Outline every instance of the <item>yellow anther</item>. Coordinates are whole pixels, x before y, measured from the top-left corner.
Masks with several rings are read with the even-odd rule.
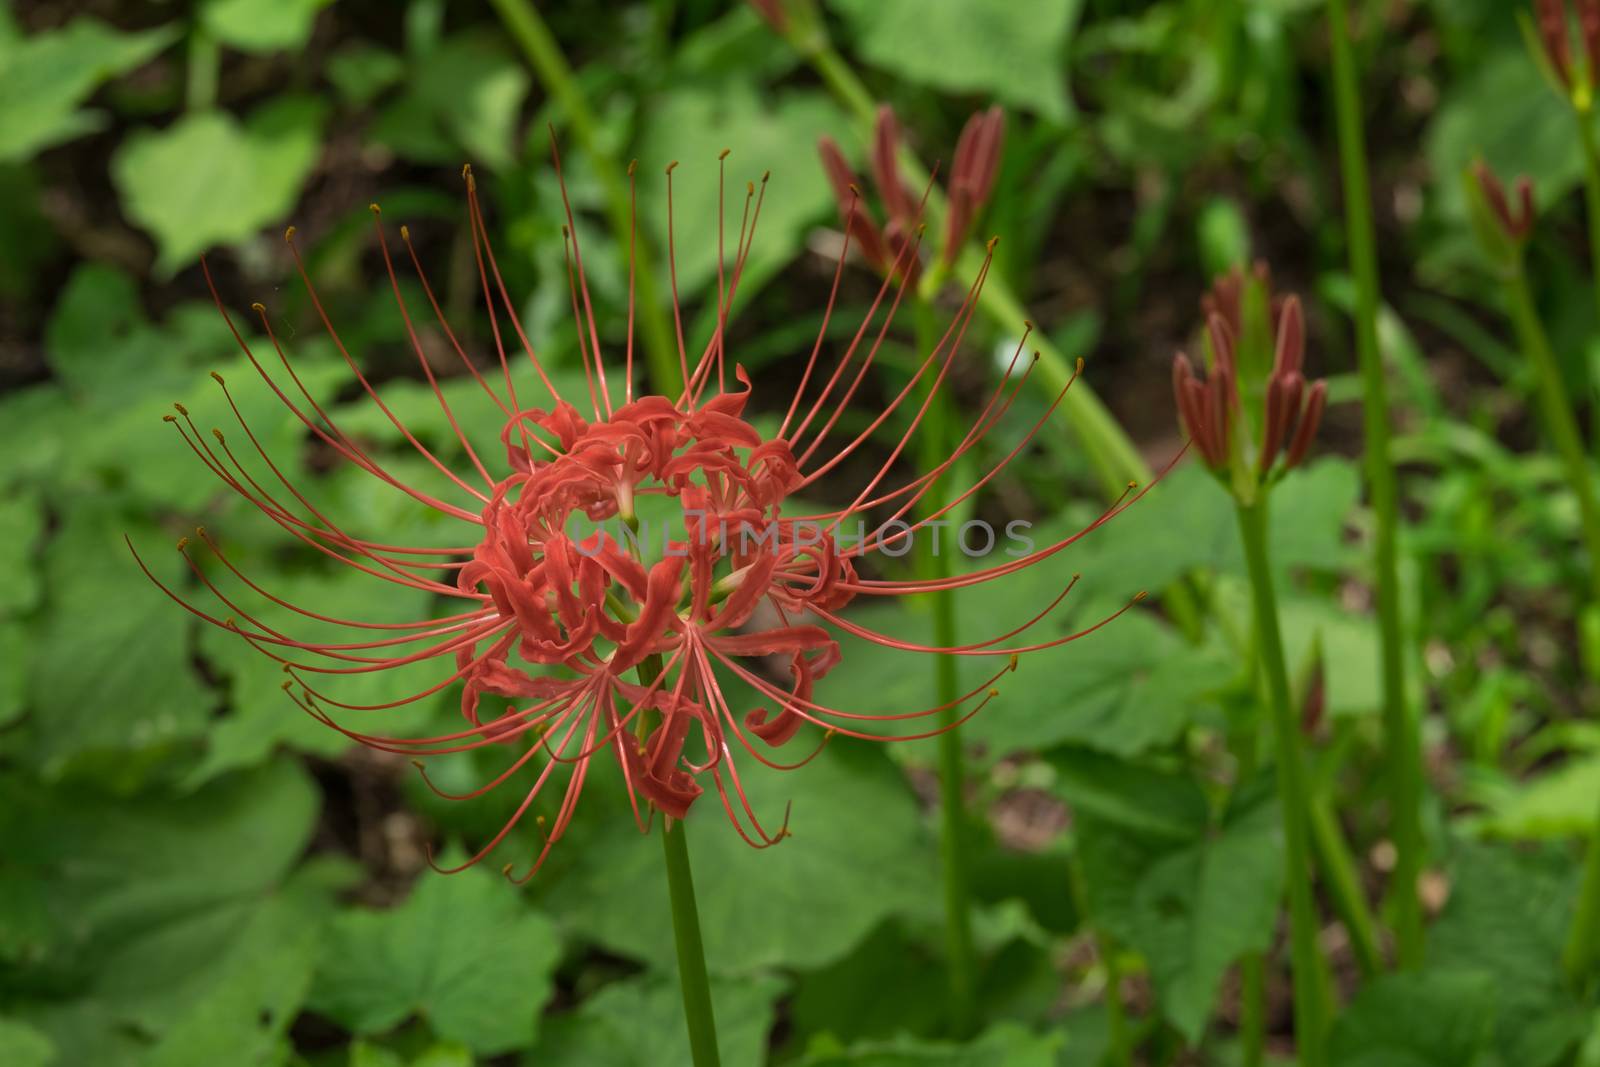
[[[409,226],[402,224],[399,231],[402,241],[409,242],[410,239]]]
[[[251,304],[251,309],[260,314],[265,314],[266,310],[265,305],[259,302],[255,302]]]
[[[725,148],[719,153],[718,157],[719,161],[725,160],[731,153],[731,148]]]
[[[210,374],[211,378],[216,381],[220,385],[225,385],[224,379],[218,372],[212,371]]]
[[[286,242],[292,241],[296,232],[296,227],[293,225],[289,225],[284,232],[284,238]]]
[[[181,403],[174,402],[174,409],[181,415],[186,416],[188,415],[188,409]]]

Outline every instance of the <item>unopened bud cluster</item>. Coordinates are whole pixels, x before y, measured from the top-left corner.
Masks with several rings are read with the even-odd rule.
[[[1174,394],[1181,422],[1204,463],[1243,501],[1252,501],[1259,490],[1305,460],[1326,406],[1326,382],[1308,383],[1304,375],[1305,327],[1300,301],[1294,295],[1275,302],[1266,265],[1259,263],[1249,276],[1238,269],[1218,280],[1204,299],[1206,367],[1204,378],[1187,355],[1179,352],[1174,361]]]

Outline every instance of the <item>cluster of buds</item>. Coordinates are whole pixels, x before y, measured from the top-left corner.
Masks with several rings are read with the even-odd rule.
[[[1596,75],[1600,72],[1600,0],[1575,0],[1581,58],[1575,57],[1566,0],[1536,0],[1534,32],[1530,34],[1536,56],[1555,86],[1581,111],[1587,112],[1592,103]]]
[[[1486,250],[1498,263],[1515,268],[1532,233],[1536,218],[1532,181],[1526,176],[1519,176],[1510,195],[1502,181],[1480,158],[1469,169],[1466,176],[1467,196],[1474,225]]]
[[[1174,359],[1174,393],[1181,421],[1204,463],[1244,500],[1253,499],[1257,491],[1304,461],[1326,406],[1326,382],[1307,383],[1303,371],[1305,333],[1303,312],[1297,296],[1274,300],[1267,265],[1258,263],[1249,275],[1238,269],[1217,280],[1202,302],[1207,373],[1203,380],[1186,354],[1180,352]]]
[[[847,234],[877,271],[913,282],[920,269],[918,250],[922,229],[923,200],[913,194],[901,178],[898,160],[900,128],[893,110],[886,104],[879,109],[870,156],[871,175],[887,220],[881,227],[863,201],[860,184],[836,141],[824,135],[819,142],[820,157],[836,196]],[[1005,121],[1002,110],[996,106],[970,116],[957,143],[949,180],[948,201],[940,262],[944,270],[953,265],[975,221],[992,192],[1002,148]]]

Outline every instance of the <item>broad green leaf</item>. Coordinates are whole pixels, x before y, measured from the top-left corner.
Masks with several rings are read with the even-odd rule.
[[[1091,794],[1096,804],[1077,804],[1077,830],[1092,916],[1097,923],[1146,957],[1162,1011],[1192,1045],[1200,1040],[1214,1005],[1218,983],[1229,966],[1246,953],[1269,948],[1284,882],[1280,816],[1274,803],[1259,802],[1234,810],[1215,828],[1199,825],[1186,840],[1141,829],[1125,805],[1114,807],[1099,800],[1108,787]],[[1163,780],[1129,764],[1117,789],[1124,800],[1142,796]],[[1165,790],[1174,791],[1184,779],[1166,779]],[[1101,778],[1109,780],[1111,771],[1103,768]]]
[[[1208,568],[1244,574],[1236,517],[1228,495],[1198,463],[1187,462],[1172,472],[1141,501],[1073,549],[1073,566],[1083,572],[1082,593],[1106,594],[1118,600],[1143,587],[1157,593],[1193,569]],[[1269,509],[1272,564],[1284,572],[1298,567],[1327,572],[1343,568],[1351,554],[1343,539],[1343,525],[1361,498],[1358,469],[1347,460],[1329,457],[1294,472],[1273,490]],[[1045,543],[1042,529],[1037,539]]]
[[[914,939],[901,923],[890,921],[879,926],[847,956],[826,967],[801,975],[790,1003],[789,1018],[797,1040],[804,1042],[823,1034],[847,1044],[866,1039],[885,1039],[901,1034],[935,1034],[947,1010],[947,983],[938,952],[929,944]]]
[[[0,161],[22,160],[43,149],[101,128],[106,121],[101,113],[77,109],[102,82],[140,66],[161,51],[177,34],[172,27],[124,35],[96,19],[79,17],[60,30],[47,31],[0,47]]]
[[[166,129],[136,131],[125,139],[112,161],[112,176],[128,215],[153,234],[159,247],[158,273],[169,276],[217,244],[241,242],[256,235],[263,226],[282,221],[294,206],[302,184],[318,158],[325,107],[308,97],[283,96],[256,110],[243,124],[227,113],[212,111],[187,114]]]
[[[541,1008],[554,990],[552,973],[561,953],[554,928],[544,916],[527,908],[523,894],[485,867],[478,867],[450,876],[423,871],[404,904],[388,911],[353,910],[344,914],[335,923],[313,995],[314,1007],[359,1034],[384,1033],[412,1017],[423,1019],[432,1033],[488,1055],[527,1045],[533,1040]]]
[[[1591,757],[1570,761],[1557,768],[1541,773],[1530,781],[1513,786],[1502,796],[1495,798],[1478,822],[1486,832],[1514,840],[1590,835],[1593,831],[1600,794],[1600,758]]]
[[[348,1067],[473,1067],[475,1059],[469,1048],[456,1043],[443,1043],[433,1044],[416,1055],[408,1057],[386,1047],[358,1039],[350,1045]]]
[[[386,89],[398,82],[405,73],[405,62],[393,53],[366,43],[358,43],[341,49],[328,59],[327,75],[346,102],[359,106],[368,104]]]
[[[833,0],[853,29],[861,56],[869,62],[913,82],[955,92],[990,94],[1009,104],[1035,112],[1058,123],[1067,122],[1073,110],[1067,94],[1067,46],[1082,9],[1081,0],[1040,0],[1025,4],[928,3],[923,0]]]
[[[48,1067],[59,1062],[57,1048],[47,1035],[23,1023],[0,1016],[0,1061],[12,1067]]]
[[[206,0],[201,9],[201,25],[218,40],[244,51],[261,53],[300,48],[309,39],[317,13],[333,0]]]
[[[51,789],[13,779],[0,780],[0,830],[8,844],[6,865],[0,869],[0,900],[14,920],[0,934],[0,957],[13,964],[21,991],[42,995],[66,988],[93,1002],[76,1007],[40,1005],[36,1024],[60,1038],[53,1019],[70,1030],[73,1014],[88,1011],[159,1036],[195,1024],[185,1041],[205,1038],[200,1015],[223,1012],[227,990],[258,1003],[248,1012],[235,1001],[228,1013],[256,1024],[260,1008],[292,989],[289,973],[301,966],[291,931],[303,925],[302,896],[275,897],[309,838],[318,805],[315,790],[304,774],[288,764],[229,779],[188,797],[114,800],[79,789]],[[276,991],[252,984],[251,972],[284,975],[285,987]],[[285,1026],[292,1006],[273,1014]]]
[[[1205,796],[1189,777],[1080,748],[1065,747],[1050,754],[1047,760],[1056,773],[1055,789],[1080,815],[1089,815],[1132,832],[1186,842],[1200,834],[1208,820]]]
[[[690,812],[687,824],[708,963],[719,973],[748,973],[778,966],[810,968],[838,959],[887,916],[926,913],[932,905],[925,889],[936,880],[935,863],[914,798],[900,772],[868,743],[838,738],[814,761],[792,772],[769,771],[739,751],[735,756],[752,806],[770,833],[777,831],[789,804],[791,837],[766,850],[751,849],[735,832],[710,786]],[[608,761],[592,773],[582,801],[587,820],[554,850],[551,867],[538,878],[548,889],[548,910],[562,919],[575,934],[666,971],[676,965],[659,840],[638,834],[622,796],[622,784]]]
[[[519,114],[531,83],[523,64],[508,50],[501,35],[469,32],[454,36],[417,58],[405,80],[406,90],[380,114],[371,135],[405,157],[426,162],[460,165],[464,151],[469,161],[500,170],[511,166],[519,154],[516,143]]]
[[[210,665],[229,680],[230,705],[206,733],[206,755],[185,779],[193,786],[219,774],[264,761],[279,745],[332,758],[353,742],[300,708],[281,687],[285,677],[281,664],[237,635],[206,624],[200,633],[200,648]],[[336,618],[383,623],[420,621],[460,609],[436,605],[430,595],[331,562],[316,570],[285,571],[273,569],[263,559],[239,559],[231,552],[231,559],[264,590],[305,610]],[[348,704],[378,705],[427,690],[455,669],[453,654],[359,674],[310,679],[318,690]],[[340,643],[394,637],[394,633],[352,629],[309,619],[254,593],[203,553],[196,553],[231,600],[261,623],[302,641]],[[400,707],[376,711],[344,710],[324,703],[323,708],[347,729],[393,737],[428,736],[427,727],[454,698],[455,690],[447,690]],[[382,511],[333,508],[328,513],[357,517],[351,532],[381,529],[391,536],[396,530],[389,524],[366,525],[382,516]],[[422,651],[435,642],[423,641],[370,654],[407,655]],[[449,729],[460,729],[461,719],[454,717]],[[402,535],[393,543],[409,543]]]
[[[663,1067],[688,1067],[691,1059],[680,988],[675,980],[649,975],[609,984],[585,1000],[573,1012],[553,1017],[535,1049],[522,1061],[529,1067],[630,1067],[646,1063]],[[726,1067],[758,1067],[766,1062],[767,1039],[774,1022],[776,1000],[783,990],[783,981],[767,975],[741,981],[713,980],[712,993],[721,1063]]]
[[[149,1067],[189,1067],[226,1062],[263,1063],[285,1062],[291,1046],[287,1034],[311,988],[313,974],[323,946],[322,929],[333,912],[332,888],[348,879],[338,866],[324,871],[309,869],[255,911],[232,943],[211,962],[210,985],[169,1028],[145,1059]]]
[[[1065,1052],[1063,1036],[1058,1033],[1036,1034],[1014,1023],[997,1023],[968,1045],[901,1039],[878,1043],[868,1043],[844,1050],[817,1052],[798,1061],[798,1067],[1056,1067]]]
[[[1428,936],[1428,968],[1451,973],[1473,972],[1491,980],[1498,1014],[1492,1041],[1504,1064],[1520,1067],[1550,1067],[1563,1061],[1587,1028],[1587,1013],[1572,997],[1565,986],[1560,962],[1577,886],[1577,867],[1561,849],[1522,854],[1509,848],[1463,843],[1456,848],[1449,902]]]
[[[1333,1067],[1472,1067],[1484,1064],[1497,1009],[1492,982],[1483,973],[1429,973],[1384,975],[1363,989],[1338,1019],[1330,1043]]]
[[[186,568],[171,546],[170,538],[109,499],[83,498],[66,512],[45,551],[42,570],[49,596],[29,674],[29,704],[32,711],[25,747],[29,761],[55,777],[77,764],[110,763],[102,780],[116,788],[139,780],[152,764],[172,755],[173,749],[204,730],[213,698],[192,671],[187,635],[190,620],[141,573],[123,538],[126,533],[142,550],[153,573],[166,582],[179,581]]]
[[[799,250],[807,229],[827,212],[834,200],[817,155],[817,139],[824,133],[840,136],[845,124],[834,106],[821,94],[809,91],[759,94],[747,86],[731,85],[717,89],[683,88],[664,98],[653,114],[639,146],[641,219],[655,232],[657,248],[667,248],[666,198],[656,192],[663,167],[675,160],[681,163],[673,172],[673,223],[679,291],[686,298],[715,282],[717,255],[718,154],[732,148],[725,163],[724,252],[731,270],[748,181],[760,186],[763,173],[770,172],[746,270],[748,275],[765,276],[789,262]],[[715,304],[714,288],[707,297]]]

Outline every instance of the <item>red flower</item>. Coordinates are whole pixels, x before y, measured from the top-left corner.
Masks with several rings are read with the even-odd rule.
[[[1298,296],[1276,300],[1272,297],[1269,270],[1259,262],[1250,277],[1237,268],[1217,280],[1201,302],[1206,321],[1206,342],[1211,356],[1208,377],[1202,382],[1188,356],[1180,351],[1173,360],[1173,388],[1180,419],[1206,465],[1220,475],[1228,475],[1238,467],[1248,482],[1274,478],[1302,463],[1318,428],[1326,403],[1326,382],[1307,383],[1303,371],[1306,328]],[[1271,348],[1271,364],[1247,367],[1241,377],[1240,347],[1254,332],[1247,302],[1248,294],[1255,292],[1266,327],[1262,334]],[[1249,406],[1241,402],[1241,388],[1262,389]]]
[[[782,769],[804,765],[834,733],[883,740],[866,723],[905,722],[903,739],[930,736],[917,722],[956,706],[968,717],[996,695],[991,686],[1023,653],[1058,645],[1090,631],[1033,641],[1019,637],[1058,604],[1071,585],[1026,623],[985,641],[948,648],[917,645],[856,625],[838,613],[853,600],[968,586],[1013,574],[1057,553],[1131,504],[1132,489],[1080,534],[970,573],[933,582],[869,577],[859,569],[877,551],[899,556],[908,540],[979,491],[1032,442],[1055,408],[1038,416],[999,462],[936,513],[912,522],[904,518],[1010,410],[1029,372],[1007,377],[986,400],[965,437],[941,466],[888,489],[897,461],[928,408],[927,381],[942,385],[970,321],[982,273],[910,381],[875,415],[840,426],[878,355],[904,290],[886,280],[842,354],[828,369],[821,356],[833,301],[776,433],[763,436],[745,416],[754,388],[740,366],[730,368],[722,323],[695,359],[678,343],[685,388],[675,397],[634,396],[630,319],[620,397],[613,394],[569,206],[567,235],[572,298],[587,396],[563,398],[524,330],[497,264],[469,170],[468,218],[499,371],[484,376],[444,317],[404,227],[399,230],[431,312],[463,367],[501,411],[504,465],[473,449],[418,343],[414,315],[402,293],[381,219],[374,223],[398,307],[425,376],[471,467],[453,471],[403,424],[345,350],[287,233],[313,305],[361,388],[420,456],[453,483],[452,499],[442,499],[395,477],[306,390],[261,304],[254,308],[283,368],[271,373],[222,309],[246,358],[311,437],[366,473],[461,524],[465,536],[454,547],[409,547],[369,537],[323,513],[274,463],[240,415],[243,439],[271,476],[251,475],[229,435],[203,435],[185,410],[167,418],[206,468],[295,539],[380,583],[427,591],[458,609],[405,623],[378,624],[333,617],[284,601],[239,570],[209,534],[201,537],[223,566],[218,578],[181,552],[223,609],[207,611],[162,586],[190,611],[283,663],[291,697],[324,723],[375,749],[422,758],[498,744],[511,752],[507,768],[467,797],[519,779],[526,794],[514,814],[469,864],[498,845],[556,778],[565,778],[560,806],[526,877],[531,877],[569,825],[593,757],[608,751],[622,770],[639,827],[647,829],[650,807],[681,818],[710,783],[737,831],[752,845],[771,845],[786,832],[765,827],[745,797],[736,754]],[[946,707],[844,711],[817,702],[813,688],[841,659],[839,640],[821,622],[853,638],[934,654],[987,657],[997,664],[986,680]],[[847,506],[801,514],[792,498],[838,468],[899,414],[906,432]],[[347,723],[346,715],[407,705],[459,685],[464,728],[434,737],[400,739]],[[323,678],[374,673],[421,661],[442,665],[436,683],[381,704],[348,704],[323,688]],[[221,577],[306,618],[343,625],[352,636],[340,644],[300,640],[252,615]],[[647,495],[676,501],[681,522],[654,559],[639,538],[636,503]],[[539,408],[520,401],[504,325],[553,403]],[[742,225],[721,308],[735,298],[750,245]],[[736,709],[721,680],[734,677],[756,690],[762,706]],[[774,656],[787,662],[787,683],[772,680],[758,661]],[[864,537],[847,545],[839,530],[863,522]],[[813,727],[794,759],[775,758]]]

